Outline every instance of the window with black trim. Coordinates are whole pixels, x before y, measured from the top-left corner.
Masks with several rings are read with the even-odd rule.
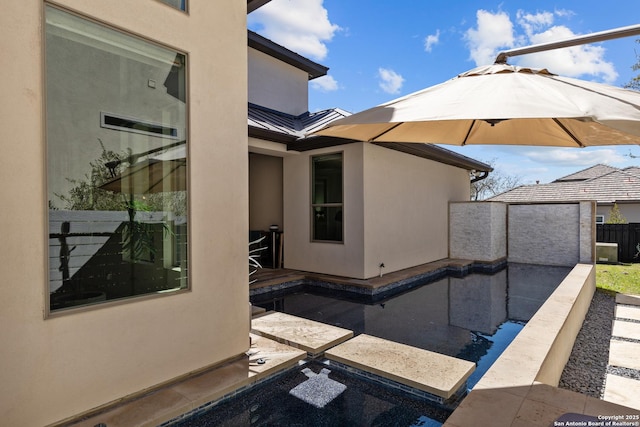
[[[312,201],[311,205],[312,225],[312,241],[343,242],[343,153],[333,153],[324,155],[313,156],[311,160],[312,166]]]

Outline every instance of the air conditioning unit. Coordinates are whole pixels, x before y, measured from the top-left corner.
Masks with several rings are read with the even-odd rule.
[[[618,263],[618,243],[610,243],[596,242],[596,263]]]

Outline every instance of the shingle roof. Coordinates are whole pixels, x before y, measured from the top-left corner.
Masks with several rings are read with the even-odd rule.
[[[640,201],[640,167],[630,167],[623,170],[603,165],[597,165],[548,184],[524,185],[490,198],[491,201],[515,202],[546,202],[567,201],[594,200],[600,203],[606,203]],[[598,175],[588,179],[576,180],[576,177],[593,175]],[[596,170],[603,172],[608,169],[612,170],[601,175],[596,174]],[[574,177],[568,181],[568,177]]]
[[[588,168],[555,180],[555,182],[566,181],[579,181],[599,177],[608,173],[615,171],[620,169],[602,164],[598,164]]]

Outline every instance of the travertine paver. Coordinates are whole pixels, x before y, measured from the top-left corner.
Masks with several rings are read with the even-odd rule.
[[[639,410],[640,410],[640,380],[637,380],[616,375],[607,374],[604,396],[604,400],[605,400]]]
[[[122,403],[72,425],[76,427],[92,427],[103,424],[109,427],[149,427],[156,426],[197,408],[206,403],[218,400],[226,394],[294,366],[306,356],[305,352],[259,336],[252,337],[252,344],[247,356],[212,369],[201,374],[167,386],[134,400]],[[257,358],[262,358],[265,363],[257,363]]]
[[[475,364],[471,362],[364,334],[360,335],[324,353],[327,358],[405,385],[448,399],[456,393],[475,369]]]
[[[615,317],[625,319],[630,319],[640,321],[640,306],[631,306],[617,305],[616,308]]]
[[[349,330],[298,317],[283,313],[277,312],[272,312],[252,320],[252,331],[257,334],[261,335],[296,348],[306,351],[312,358],[320,355],[326,350],[354,336],[353,332]]]
[[[623,367],[640,370],[640,351],[640,343],[612,340],[610,344],[609,361],[609,365],[614,366]]]
[[[619,320],[615,320],[613,324],[612,336],[617,337],[627,338],[631,339],[640,340],[640,323]]]

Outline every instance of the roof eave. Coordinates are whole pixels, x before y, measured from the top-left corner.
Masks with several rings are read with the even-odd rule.
[[[248,30],[248,46],[295,67],[303,71],[307,72],[310,80],[327,75],[329,68],[308,59],[250,30]]]

